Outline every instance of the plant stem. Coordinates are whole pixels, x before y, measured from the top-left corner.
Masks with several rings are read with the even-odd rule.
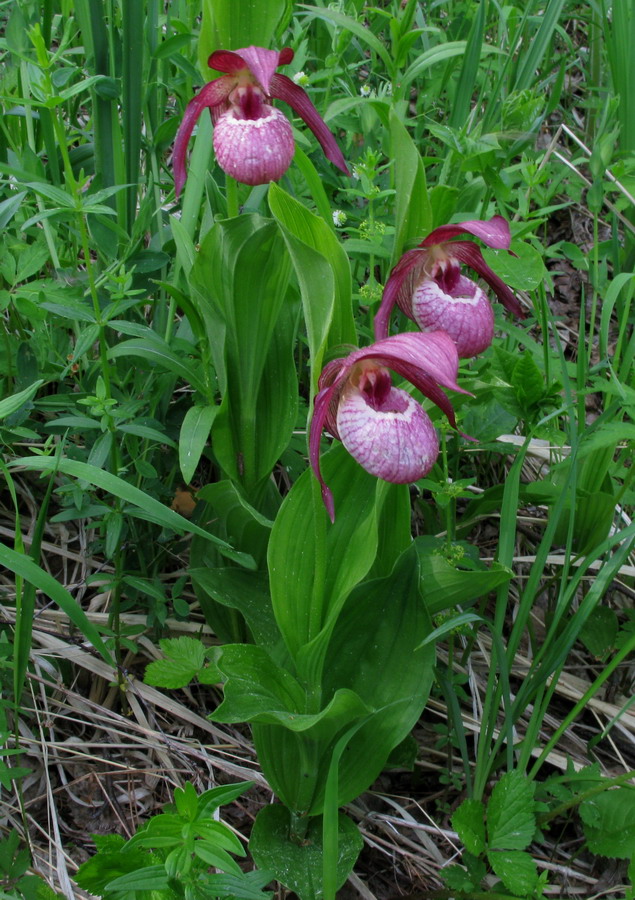
[[[227,217],[232,218],[239,215],[238,194],[238,188],[236,180],[226,174],[226,189],[227,211]]]

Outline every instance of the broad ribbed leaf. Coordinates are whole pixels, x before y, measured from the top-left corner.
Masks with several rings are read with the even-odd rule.
[[[190,282],[199,297],[222,395],[222,402],[212,430],[213,449],[222,467],[233,480],[242,483],[253,503],[289,440],[295,423],[297,400],[297,379],[293,357],[296,311],[292,297],[287,291],[291,264],[277,225],[256,215],[245,215],[215,225],[204,240],[191,273]]]
[[[409,243],[417,243],[433,229],[432,213],[422,159],[410,135],[394,111],[390,112],[390,126],[392,155],[395,160],[395,184],[396,194],[395,217],[395,237],[391,265],[395,265],[401,256],[405,246]]]
[[[376,479],[367,473],[353,460],[342,446],[338,445],[322,458],[323,474],[334,494],[338,515],[334,524],[327,526],[326,516],[312,471],[307,470],[297,481],[285,499],[273,528],[268,553],[271,594],[275,616],[286,643],[293,656],[301,647],[315,637],[341,604],[349,592],[368,572],[374,561],[377,545]]]
[[[282,33],[288,24],[292,10],[291,0],[242,0],[238,3],[233,0],[204,0],[202,10],[202,24],[198,52],[199,63],[202,71],[208,73],[207,61],[211,53],[218,50],[236,50],[249,47],[250,45],[261,46],[275,39],[275,35]]]
[[[311,742],[330,741],[340,730],[351,722],[368,714],[370,710],[355,693],[345,688],[338,689],[324,708],[317,713],[306,713],[307,699],[305,690],[285,668],[277,665],[263,648],[253,645],[225,645],[218,663],[219,668],[227,678],[224,688],[224,700],[212,715],[213,720],[219,722],[254,722],[262,725],[281,726],[293,732],[306,733]],[[261,762],[266,773],[268,761],[265,756]]]
[[[339,773],[339,805],[348,802],[368,788],[379,774],[392,750],[408,735],[425,706],[433,678],[434,648],[429,646],[417,649],[429,631],[429,621],[421,603],[419,588],[419,570],[416,552],[411,547],[403,553],[392,574],[388,577],[358,585],[348,597],[333,629],[324,664],[323,698],[327,699],[338,686],[346,686],[376,711],[352,737],[342,757]]]
[[[323,849],[322,820],[317,818],[310,822],[303,840],[294,840],[290,835],[291,820],[289,810],[279,805],[270,805],[263,808],[258,815],[254,824],[249,845],[250,852],[258,866],[271,872],[286,887],[297,894],[300,900],[313,900],[321,896]],[[334,880],[337,890],[343,884],[353,867],[363,845],[363,839],[356,826],[347,816],[340,812],[337,823],[339,856]]]
[[[311,355],[314,367],[320,366],[321,354],[326,347],[356,342],[356,337],[351,304],[351,276],[348,258],[335,233],[325,222],[275,184],[271,184],[269,191],[269,203],[271,211],[280,226],[295,268],[302,295],[304,314]]]

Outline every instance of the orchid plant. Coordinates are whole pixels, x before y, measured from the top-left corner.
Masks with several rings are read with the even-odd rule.
[[[230,514],[232,541],[252,560],[254,572],[226,565],[194,544],[192,559],[197,592],[213,630],[230,635],[215,660],[224,680],[224,700],[211,716],[218,722],[250,722],[262,770],[283,805],[263,808],[254,825],[250,847],[256,863],[273,871],[305,900],[321,894],[331,900],[359,851],[359,833],[336,809],[368,787],[420,715],[432,683],[434,654],[429,613],[422,600],[421,560],[427,551],[411,539],[408,484],[426,476],[437,461],[440,444],[434,425],[418,399],[392,381],[395,374],[436,405],[456,429],[453,406],[445,390],[467,393],[457,383],[459,358],[479,353],[493,340],[494,316],[484,290],[460,272],[464,263],[482,276],[509,310],[521,315],[520,303],[488,266],[475,242],[453,239],[467,233],[493,248],[510,250],[510,228],[502,217],[439,227],[400,260],[389,278],[375,323],[376,342],[327,363],[317,378],[324,352],[354,339],[348,259],[331,229],[278,186],[271,186],[268,199],[274,222],[252,213],[216,222],[202,242],[189,278],[214,356],[221,402],[212,424],[212,446],[224,478],[199,493],[209,505],[209,528]],[[223,75],[206,85],[189,103],[177,135],[173,157],[177,197],[186,181],[186,148],[200,114],[208,107],[214,127],[213,142],[218,165],[234,180],[253,186],[280,179],[292,162],[295,143],[290,122],[271,101],[285,100],[314,133],[328,159],[347,175],[347,166],[334,138],[303,89],[276,69],[293,60],[293,51],[250,46],[239,50],[216,50],[207,64]],[[309,433],[309,467],[280,498],[271,475],[296,421],[297,376],[294,359],[293,290],[287,291],[291,266],[295,269],[304,315],[315,399]],[[422,329],[389,336],[389,322],[395,303]],[[326,431],[341,443],[321,458],[322,433]],[[325,849],[321,862],[305,849],[321,841]],[[411,140],[394,118],[390,127],[402,142]],[[291,871],[279,865],[289,852],[296,854]]]
[[[284,114],[271,104],[273,99],[279,99],[287,103],[312,131],[328,159],[344,173],[349,174],[345,160],[334,138],[303,88],[284,75],[276,72],[277,68],[293,61],[294,51],[288,47],[278,52],[260,47],[252,46],[237,51],[217,50],[208,59],[209,67],[225,74],[205,85],[188,105],[176,137],[173,155],[176,196],[180,194],[186,179],[186,151],[194,126],[205,108],[209,108],[214,126],[213,145],[219,167],[237,181],[249,185],[263,184],[280,179],[290,166],[295,150],[295,145],[291,124]]]
[[[510,250],[511,236],[507,221],[502,216],[495,216],[489,220],[472,220],[438,227],[425,238],[417,248],[407,251],[394,268],[386,284],[380,307],[375,319],[375,335],[378,340],[388,337],[390,318],[395,304],[424,331],[444,330],[455,342],[459,358],[470,358],[484,351],[492,342],[494,331],[494,313],[486,294],[477,283],[461,274],[461,263],[470,267],[488,284],[505,307],[519,317],[523,316],[522,306],[507,285],[488,266],[478,245],[471,241],[451,239],[464,234],[474,235],[490,248]]]
[[[454,341],[442,330],[424,334],[411,332],[386,338],[366,348],[354,351],[347,358],[334,360],[327,364],[321,374],[310,431],[310,461],[321,486],[323,500],[332,522],[334,518],[333,497],[321,474],[319,458],[321,433],[324,428],[341,441],[352,456],[370,473],[386,481],[398,484],[410,483],[426,475],[435,463],[439,450],[437,434],[427,413],[407,391],[393,386],[388,368],[404,377],[442,410],[452,425],[456,425],[452,405],[439,386],[465,393],[457,384],[458,356]]]

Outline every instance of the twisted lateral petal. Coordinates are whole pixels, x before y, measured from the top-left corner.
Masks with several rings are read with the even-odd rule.
[[[469,266],[492,288],[500,301],[509,311],[521,318],[525,318],[525,312],[514,294],[501,278],[495,274],[485,261],[479,247],[472,242],[464,241],[456,241],[449,245],[455,258]]]
[[[321,473],[320,462],[320,442],[329,407],[336,389],[335,384],[320,391],[315,397],[309,435],[309,458],[311,466],[321,486],[322,499],[332,524],[334,521],[334,502],[332,493],[324,481]]]
[[[424,333],[408,332],[392,336],[351,354],[346,361],[347,366],[364,359],[371,359],[391,369],[409,380],[415,387],[419,387],[418,380],[428,381],[431,379],[445,387],[462,393],[466,393],[456,382],[458,371],[458,356],[454,343],[448,335],[441,331]]]
[[[186,178],[186,169],[185,165],[187,146],[196,122],[203,111],[207,106],[211,109],[220,105],[226,100],[235,84],[235,80],[229,76],[223,76],[203,86],[201,90],[188,104],[176,136],[172,159],[175,177],[175,192],[178,199]]]
[[[501,216],[497,215],[488,220],[470,220],[460,223],[440,226],[428,235],[419,246],[426,247],[443,243],[456,236],[468,233],[477,237],[490,247],[496,249],[509,249],[511,242],[511,235],[508,222]]]
[[[349,384],[342,396],[338,409],[337,422],[341,440],[348,451],[368,472],[391,483],[402,484],[415,481],[428,473],[436,461],[439,449],[437,434],[429,418],[422,408],[406,391],[392,387],[378,410],[374,409],[359,390]]]
[[[277,73],[272,76],[270,84],[270,96],[285,101],[311,130],[320,144],[326,157],[343,172],[348,175],[350,174],[344,158],[334,137],[304,90],[285,75]]]
[[[417,278],[424,266],[429,252],[416,248],[406,252],[393,269],[385,286],[380,306],[374,320],[374,331],[376,340],[381,340],[388,337],[391,314],[396,302],[408,317],[412,318],[411,303],[407,302],[412,293],[406,290],[409,284],[413,289]]]

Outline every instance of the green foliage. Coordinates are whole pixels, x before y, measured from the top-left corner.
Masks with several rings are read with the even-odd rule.
[[[507,890],[515,896],[528,898],[542,896],[539,888],[544,885],[544,879],[539,879],[535,862],[530,854],[525,851],[534,837],[536,830],[536,820],[534,798],[535,785],[515,769],[504,774],[495,785],[487,805],[476,799],[465,799],[452,816],[452,824],[466,848],[466,872],[452,866],[446,883],[451,887],[463,890],[476,890],[485,876],[484,861],[486,861]],[[480,865],[474,865],[475,858],[480,858]]]
[[[27,873],[31,866],[31,859],[29,851],[25,848],[20,846],[20,838],[17,832],[13,830],[7,836],[0,839],[0,888],[1,896],[10,900],[56,900],[64,895],[55,892],[49,886],[39,875]]]
[[[159,641],[159,645],[166,658],[154,661],[147,666],[144,678],[145,683],[170,689],[180,688],[188,685],[195,679],[204,684],[212,684],[221,681],[221,676],[215,664],[211,661],[215,651],[214,647],[206,651],[199,640],[184,636],[172,639],[163,639]]]
[[[267,806],[255,819],[253,856],[302,899],[333,898],[360,851],[359,833],[338,810],[398,758],[436,680],[449,712],[442,737],[461,759],[439,776],[455,806],[459,789],[467,793],[451,819],[466,849],[460,862],[442,870],[448,889],[460,895],[484,889],[537,899],[545,888],[529,849],[554,818],[582,831],[586,854],[633,859],[632,787],[590,769],[547,778],[541,770],[552,749],[604,684],[632,694],[621,670],[635,652],[633,613],[615,604],[608,589],[630,584],[635,424],[632,196],[635,189],[631,76],[635,15],[630,0],[582,7],[556,0],[504,6],[460,0],[451,4],[236,2],[113,3],[20,0],[3,6],[0,147],[0,420],[7,519],[0,561],[16,582],[1,597],[8,614],[0,636],[0,782],[7,791],[28,770],[16,762],[31,713],[23,705],[41,606],[51,600],[83,641],[113,667],[154,639],[165,656],[147,665],[146,682],[169,689],[224,681],[224,700],[212,714],[218,721],[251,723],[260,764],[283,806]],[[454,398],[460,429],[478,440],[470,444],[444,430],[439,464],[414,486],[381,484],[357,465],[339,443],[322,456],[323,473],[335,496],[336,522],[330,526],[306,459],[307,425],[324,364],[372,340],[374,314],[393,265],[436,226],[499,214],[512,223],[512,252],[484,249],[486,263],[521,297],[528,317],[519,323],[497,305],[495,346],[460,367],[459,384],[472,395]],[[251,186],[228,183],[214,159],[210,116],[201,116],[193,139],[184,193],[174,202],[170,148],[194,90],[213,76],[206,59],[213,50],[253,44],[296,52],[285,73],[304,86],[344,152],[352,179],[332,170],[305,129],[294,129],[296,158],[279,184]],[[238,794],[202,794],[190,786],[176,792],[176,808],[150,820],[131,840],[105,836],[78,875],[83,888],[106,898],[261,897],[269,873],[243,873],[232,857],[243,849],[212,811]],[[544,722],[572,648],[602,663],[546,739]],[[12,834],[0,844],[0,872],[8,897],[47,896]],[[68,588],[47,543],[78,532],[89,575],[79,594]],[[169,637],[170,615],[197,628],[203,617],[222,645],[211,650],[193,637]],[[483,635],[492,655],[483,690],[466,673]],[[96,584],[108,599],[108,622],[95,624],[91,592]],[[474,743],[465,731],[463,709],[480,711]],[[619,714],[589,740],[590,754],[620,718]],[[530,661],[520,680],[515,669],[520,651]],[[434,669],[434,645],[444,643],[444,662]],[[186,568],[199,603],[187,597]],[[396,313],[397,330],[415,327]]]
[[[210,789],[199,795],[190,782],[175,790],[173,806],[167,812],[151,817],[128,841],[117,835],[93,835],[98,852],[81,866],[75,877],[80,887],[106,900],[140,900],[149,891],[162,900],[189,896],[194,898],[234,896],[240,900],[261,900],[269,896],[261,891],[271,878],[268,872],[243,872],[231,855],[246,856],[244,847],[228,826],[212,815],[221,805],[229,803],[251,786],[250,782]],[[215,874],[209,873],[210,866],[217,870]]]
[[[324,849],[321,822],[319,818],[313,818],[300,824],[284,806],[270,805],[261,810],[255,821],[249,845],[250,851],[258,865],[268,870],[286,887],[294,892],[303,900],[310,900],[321,893],[317,887],[321,883]],[[338,817],[338,854],[334,885],[335,891],[342,886],[353,867],[363,845],[363,840],[356,826],[348,817],[341,813]],[[294,827],[299,829],[297,835],[293,835]]]

